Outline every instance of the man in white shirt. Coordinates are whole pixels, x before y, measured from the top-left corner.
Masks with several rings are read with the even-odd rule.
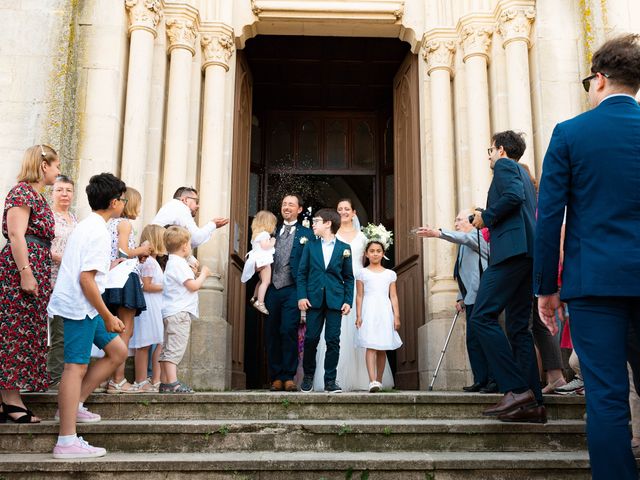
[[[180,226],[185,228],[191,233],[191,244],[192,248],[196,248],[209,240],[215,230],[228,224],[229,219],[225,218],[214,218],[202,227],[199,227],[195,222],[194,218],[199,208],[199,199],[197,190],[190,187],[180,187],[176,191],[172,200],[163,205],[154,218],[151,223],[157,225],[165,227],[172,225]]]

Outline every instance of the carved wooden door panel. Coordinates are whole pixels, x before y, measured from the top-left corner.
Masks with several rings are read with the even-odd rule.
[[[419,99],[418,56],[409,53],[400,68],[394,80],[394,179],[395,201],[395,270],[398,276],[397,285],[401,323],[400,335],[404,344],[397,352],[396,386],[401,389],[419,389],[418,356],[418,328],[424,324],[424,287],[422,242],[418,239],[408,235],[411,228],[419,226],[421,221],[421,192],[419,118]]]
[[[251,144],[252,99],[252,82],[250,70],[242,51],[238,50],[235,81],[234,124],[231,191],[230,226],[230,254],[228,280],[228,301],[227,318],[232,327],[232,389],[245,389],[246,379],[244,360],[245,324],[245,286],[240,280],[247,250],[249,229],[248,218],[249,179]]]

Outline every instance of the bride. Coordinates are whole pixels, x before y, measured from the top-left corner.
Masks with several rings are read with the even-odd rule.
[[[337,367],[337,376],[336,381],[343,391],[369,390],[369,379],[365,359],[365,349],[355,347],[355,335],[356,331],[355,320],[356,313],[354,305],[349,314],[342,317],[341,327],[339,361]],[[338,239],[350,245],[354,276],[363,266],[364,251],[367,240],[362,232],[354,209],[350,199],[343,199],[338,202],[337,211],[341,219],[341,224],[337,234]],[[314,391],[324,391],[324,359],[326,351],[324,328],[318,345],[316,361],[316,369],[314,377]],[[391,370],[387,360],[382,381],[384,388],[392,388],[394,384]]]

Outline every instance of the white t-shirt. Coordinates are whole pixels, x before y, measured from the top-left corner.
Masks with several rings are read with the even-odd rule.
[[[190,279],[195,279],[195,275],[184,258],[174,254],[170,254],[166,266],[164,274],[162,305],[162,314],[163,318],[182,312],[188,312],[197,317],[198,317],[198,293],[189,291],[183,283]]]
[[[151,223],[160,226],[174,225],[186,228],[191,233],[191,246],[195,248],[209,240],[216,229],[215,223],[209,222],[201,228],[197,226],[191,214],[191,211],[188,206],[178,199],[172,199],[163,206],[158,212]]]
[[[98,313],[85,297],[80,284],[80,272],[96,271],[95,280],[100,293],[104,293],[105,275],[109,272],[110,262],[111,236],[107,228],[105,220],[99,215],[93,212],[89,216],[79,223],[68,238],[54,290],[51,296],[48,308],[49,316],[58,315],[67,319],[82,320],[86,317],[94,318]]]

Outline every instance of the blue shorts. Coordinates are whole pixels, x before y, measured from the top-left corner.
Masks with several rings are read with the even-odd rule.
[[[95,344],[99,349],[103,349],[119,334],[107,331],[101,315],[97,315],[93,318],[87,317],[81,320],[64,319],[64,363],[89,364],[92,344]]]

